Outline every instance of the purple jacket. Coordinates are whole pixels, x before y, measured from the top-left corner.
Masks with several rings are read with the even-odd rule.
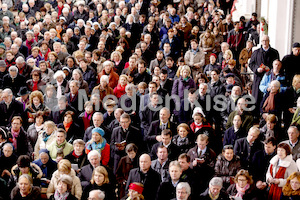
[[[180,75],[180,78],[176,79],[175,80],[173,84],[172,91],[172,95],[178,95],[182,101],[183,97],[184,99],[184,91],[185,89],[188,90],[191,88],[196,88],[196,85],[193,79],[191,78],[189,78],[186,82]]]

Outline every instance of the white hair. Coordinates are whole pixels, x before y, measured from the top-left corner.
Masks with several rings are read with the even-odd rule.
[[[188,195],[192,194],[191,193],[191,189],[190,185],[186,182],[180,182],[176,187],[176,191],[179,190],[183,189],[184,187]]]
[[[210,180],[209,185],[210,186],[218,186],[223,187],[223,182],[222,178],[218,177],[214,177]]]
[[[100,81],[100,83],[102,79],[102,81],[106,81],[108,85],[109,81],[109,77],[106,75],[102,75],[100,79]]]
[[[92,156],[98,156],[96,157],[101,158],[101,154],[96,150],[93,150],[89,152],[88,155],[88,160],[90,160]]]
[[[65,80],[66,75],[65,74],[62,70],[58,70],[54,75],[53,78],[56,79],[58,78],[56,77],[62,76]]]

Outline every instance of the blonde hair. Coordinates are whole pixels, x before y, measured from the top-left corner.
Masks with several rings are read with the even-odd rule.
[[[94,177],[95,173],[98,173],[104,175],[104,179],[102,185],[105,184],[109,183],[108,173],[106,169],[102,166],[100,166],[96,167],[93,171],[92,178],[90,182],[93,184],[95,183]]]
[[[180,70],[180,75],[182,76],[183,71],[186,70],[189,72],[188,76],[190,76],[191,72],[191,70],[189,66],[188,65],[184,65]]]
[[[30,95],[29,100],[31,105],[32,103],[33,105],[33,99],[34,97],[38,97],[40,101],[41,104],[44,104],[44,98],[42,92],[38,91],[33,91]]]
[[[119,57],[119,60],[122,60],[122,56],[120,52],[116,50],[117,51],[112,52],[111,56],[111,60],[114,60],[114,56],[116,53]]]
[[[70,173],[72,168],[71,167],[71,163],[70,161],[66,159],[61,159],[63,160],[60,160],[57,167],[59,172],[65,171],[68,175]]]

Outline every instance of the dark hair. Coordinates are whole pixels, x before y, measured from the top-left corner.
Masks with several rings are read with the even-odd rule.
[[[74,119],[73,120],[75,113],[72,111],[67,111],[66,113],[65,111],[64,117],[68,115],[71,115],[73,121]]]
[[[30,157],[27,155],[21,155],[17,160],[17,164],[19,168],[31,167],[30,166]]]
[[[190,88],[189,91],[189,93],[194,94],[196,91],[196,89],[194,88]]]
[[[162,131],[161,134],[161,135],[168,136],[168,134],[171,138],[172,136],[173,135],[171,130],[170,129],[166,129]]]
[[[138,147],[133,143],[131,143],[127,145],[125,149],[125,151],[126,153],[134,151],[136,154],[138,150]]]
[[[179,155],[178,159],[187,159],[185,160],[189,163],[191,160],[190,156],[186,153],[183,153]]]
[[[151,84],[155,84],[156,87],[158,87],[156,82],[150,81],[148,85],[149,86]]]
[[[280,148],[284,149],[286,152],[286,156],[290,155],[292,153],[291,149],[289,145],[285,143],[280,143],[277,148],[277,149]]]
[[[274,146],[278,145],[277,144],[277,141],[275,137],[269,137],[265,139],[263,143],[266,144],[270,143]]]

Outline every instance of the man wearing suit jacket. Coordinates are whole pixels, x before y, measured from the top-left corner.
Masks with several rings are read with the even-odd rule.
[[[165,69],[161,69],[160,76],[159,74],[160,80],[160,87],[168,92],[169,96],[170,95],[172,90],[173,82],[172,80],[168,78],[168,71]]]
[[[149,152],[151,150],[153,145],[157,142],[161,142],[162,141],[161,132],[162,131],[166,129],[170,129],[173,134],[177,133],[176,132],[176,127],[174,123],[170,121],[170,110],[167,108],[165,107],[161,109],[159,115],[159,120],[153,121],[150,126],[148,133],[145,133],[145,140],[147,143],[148,148]]]
[[[139,129],[136,128],[131,125],[131,119],[129,114],[125,113],[123,113],[120,118],[120,122],[121,126],[114,128],[112,134],[110,145],[111,153],[111,157],[113,158],[114,166],[114,172],[115,172],[118,166],[118,164],[121,158],[126,155],[125,150],[126,145],[130,143],[134,143],[138,148],[139,152],[143,152],[143,140],[142,135]]]
[[[79,106],[78,103],[79,103],[78,100],[78,93],[79,89],[80,85],[79,87],[79,82],[75,80],[71,80],[69,85],[70,91],[67,95],[66,93],[67,101],[68,99],[68,104],[70,105],[78,111]]]
[[[15,116],[22,116],[24,111],[23,108],[23,104],[20,102],[14,99],[13,96],[12,90],[7,88],[8,89],[4,89],[2,93],[2,97],[3,101],[0,104],[0,114],[1,112],[0,119],[0,125],[3,126],[10,126],[12,118]]]
[[[161,181],[161,178],[159,174],[151,168],[151,159],[149,155],[148,154],[144,154],[140,156],[139,161],[139,167],[135,168],[130,171],[125,190],[126,191],[126,195],[124,196],[127,196],[130,183],[137,182],[144,184],[143,196],[146,198],[144,199],[154,200],[156,196],[157,191]]]
[[[252,127],[248,132],[248,133],[247,137],[241,138],[237,140],[236,141],[234,147],[234,154],[240,157],[241,165],[242,169],[249,169],[253,156],[256,152],[263,149],[263,145],[262,144],[257,138],[259,137],[260,131],[257,127]]]
[[[65,96],[61,96],[58,100],[58,105],[54,107],[51,113],[51,117],[53,122],[56,124],[62,123],[64,115],[67,111],[72,111],[76,114],[77,113],[76,109],[69,105],[68,104],[67,97]]]
[[[299,157],[300,159],[300,150],[299,131],[297,127],[295,126],[290,126],[288,129],[288,135],[289,139],[282,142],[287,144],[291,147],[292,151],[293,159],[296,161]]]

